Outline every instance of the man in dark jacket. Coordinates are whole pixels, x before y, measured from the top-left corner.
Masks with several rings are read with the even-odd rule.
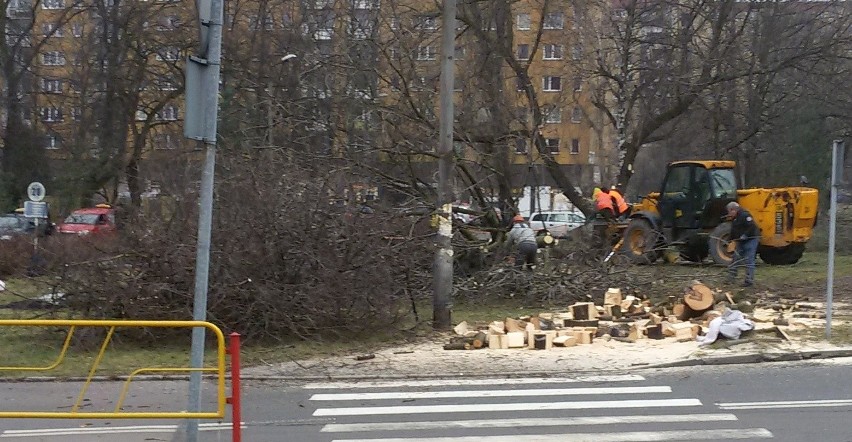
[[[751,214],[735,202],[730,202],[726,207],[728,215],[732,222],[731,231],[731,240],[736,243],[736,250],[732,261],[729,266],[729,274],[728,278],[729,282],[734,282],[738,274],[738,269],[743,266],[746,267],[744,287],[752,286],[754,282],[755,264],[760,235],[760,231]]]

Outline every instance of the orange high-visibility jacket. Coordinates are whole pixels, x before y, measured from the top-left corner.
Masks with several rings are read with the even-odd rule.
[[[609,195],[615,200],[616,206],[618,210],[618,213],[622,214],[626,212],[629,207],[623,197],[618,191],[613,189],[609,191]]]
[[[600,192],[595,196],[596,204],[596,210],[598,211],[606,209],[611,209],[614,213],[613,203],[610,195],[604,192]]]

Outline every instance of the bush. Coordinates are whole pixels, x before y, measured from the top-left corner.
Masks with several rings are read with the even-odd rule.
[[[257,338],[309,338],[328,333],[348,334],[410,324],[411,300],[426,294],[432,256],[422,226],[377,208],[371,215],[330,203],[328,188],[303,176],[264,180],[255,176],[265,171],[264,164],[234,164],[219,176],[212,238],[208,300],[208,319],[226,329]],[[114,243],[86,243],[85,254],[94,251],[99,255],[80,260],[68,256],[63,285],[70,307],[87,318],[166,319],[188,319],[192,317],[197,214],[192,203],[177,207],[169,220],[142,218],[131,221]],[[261,190],[260,182],[272,186]]]

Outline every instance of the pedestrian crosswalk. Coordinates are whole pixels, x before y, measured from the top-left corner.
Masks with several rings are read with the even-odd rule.
[[[334,419],[321,428],[317,440],[339,442],[498,442],[631,441],[750,440],[772,438],[770,430],[742,425],[735,414],[720,411],[713,404],[704,405],[699,398],[680,397],[670,386],[654,385],[639,375],[604,375],[552,378],[421,380],[354,383],[329,382],[308,384],[304,386],[313,393],[309,400],[316,407],[312,416]]]

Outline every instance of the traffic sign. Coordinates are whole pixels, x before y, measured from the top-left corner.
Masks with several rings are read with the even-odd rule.
[[[48,206],[46,202],[28,201],[24,201],[24,215],[29,218],[39,218],[41,219],[48,218]]]
[[[42,201],[45,197],[46,191],[45,187],[39,182],[33,182],[29,184],[27,189],[27,193],[30,200],[36,202]]]

